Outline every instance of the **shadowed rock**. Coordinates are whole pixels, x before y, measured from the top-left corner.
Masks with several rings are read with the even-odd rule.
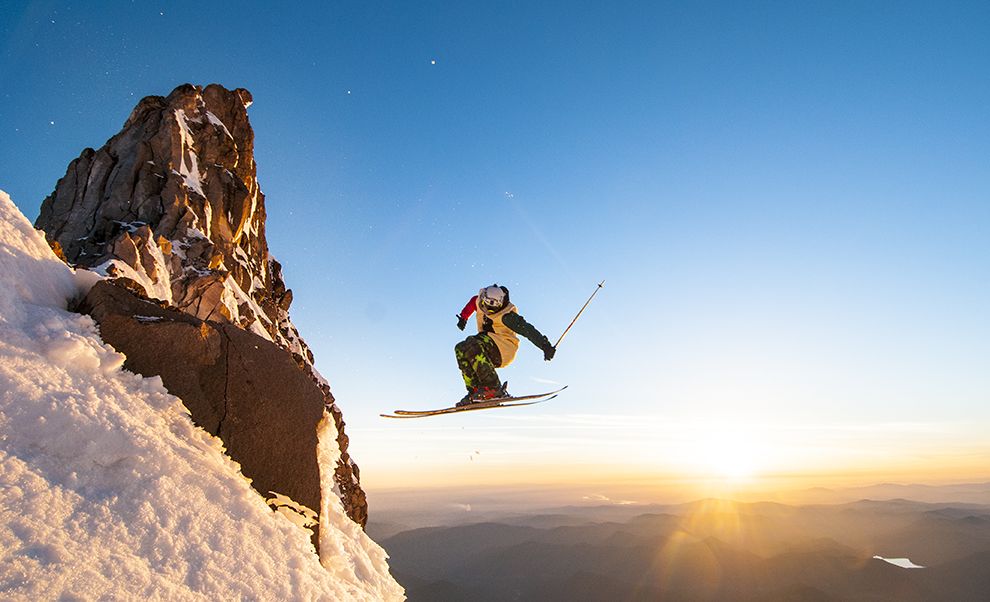
[[[320,483],[317,459],[317,425],[324,412],[324,396],[317,383],[282,350],[269,341],[224,322],[205,321],[140,298],[123,287],[107,281],[99,282],[82,301],[77,310],[92,316],[99,325],[102,339],[127,356],[124,368],[146,376],[160,376],[167,389],[182,399],[197,425],[223,441],[229,456],[238,463],[257,491],[267,497],[270,491],[281,493],[314,510],[320,509]]]

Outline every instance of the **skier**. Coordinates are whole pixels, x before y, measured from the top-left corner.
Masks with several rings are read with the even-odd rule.
[[[509,300],[509,292],[506,287],[494,284],[480,290],[464,307],[458,316],[457,327],[463,331],[471,314],[476,312],[478,333],[470,336],[455,346],[455,354],[468,394],[455,405],[459,407],[490,399],[509,396],[504,385],[500,381],[495,369],[508,366],[514,359],[519,346],[518,334],[522,335],[543,351],[545,360],[549,361],[554,357],[555,348],[546,337],[524,319]]]

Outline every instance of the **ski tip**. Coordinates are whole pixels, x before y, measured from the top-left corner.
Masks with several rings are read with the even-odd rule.
[[[399,419],[410,418],[423,417],[420,415],[404,415],[384,414],[384,413],[379,416],[383,418],[394,419]]]

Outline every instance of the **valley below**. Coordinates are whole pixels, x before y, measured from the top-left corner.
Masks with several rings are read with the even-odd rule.
[[[406,589],[409,601],[508,600],[919,600],[985,600],[990,584],[990,503],[917,501],[902,498],[835,503],[787,504],[772,502],[742,502],[711,498],[683,504],[629,504],[577,505],[518,512],[481,512],[472,523],[465,511],[443,524],[417,528],[403,528],[401,513],[384,513],[381,523],[369,525],[369,530],[389,553],[392,573]],[[972,486],[969,498],[980,499],[978,486]]]

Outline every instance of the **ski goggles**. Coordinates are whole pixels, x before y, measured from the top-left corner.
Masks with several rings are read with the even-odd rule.
[[[480,303],[484,308],[489,309],[496,310],[501,308],[504,304],[504,298],[500,299],[491,298],[491,297],[482,296],[480,299]]]

